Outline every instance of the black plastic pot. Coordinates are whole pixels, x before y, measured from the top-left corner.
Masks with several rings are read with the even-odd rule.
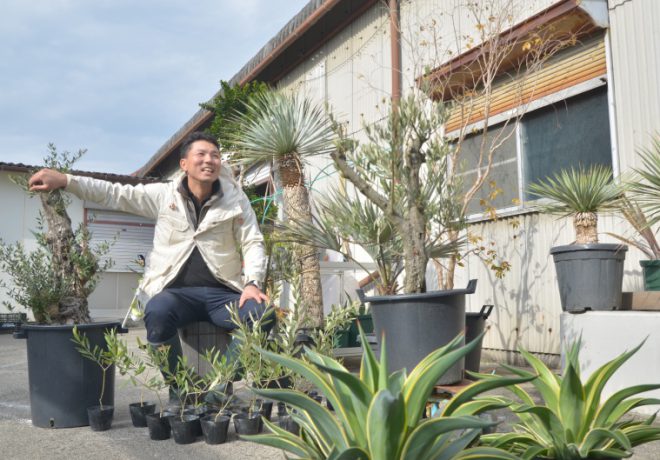
[[[175,443],[180,444],[189,444],[195,442],[197,435],[197,426],[200,426],[199,417],[195,415],[183,415],[183,417],[174,417],[169,420],[172,428],[172,432]]]
[[[143,403],[138,402],[129,404],[129,410],[133,426],[136,427],[147,427],[146,415],[154,413],[156,406],[155,404],[147,402]]]
[[[201,424],[205,442],[212,445],[226,443],[228,429],[230,421],[230,417],[224,416],[214,417],[216,416],[206,416],[201,420]]]
[[[28,324],[22,326],[21,331],[13,336],[27,339],[28,373],[32,424],[37,427],[52,428],[61,428],[85,426],[89,423],[87,408],[98,404],[98,400],[103,382],[103,372],[97,364],[83,357],[72,342],[72,333],[73,325],[36,325]],[[92,347],[106,348],[104,332],[110,329],[119,329],[119,321],[76,325],[79,331],[87,336]],[[114,365],[107,370],[105,377],[105,389],[102,401],[103,405],[112,406],[114,402]]]
[[[300,427],[293,419],[290,415],[286,415],[278,418],[278,423],[281,428],[287,431],[296,435],[300,435]]]
[[[260,401],[260,403],[258,402],[256,407],[260,407],[258,412],[261,415],[269,421],[271,420],[271,416],[273,407],[273,401],[266,401],[258,400],[256,401]]]
[[[196,407],[197,408],[188,409],[184,411],[184,416],[190,415],[197,417],[197,421],[193,422],[193,426],[194,432],[196,436],[202,436],[203,434],[200,419],[206,415],[206,408]]]
[[[269,381],[266,387],[266,388],[273,389],[284,389],[291,388],[292,386],[292,382],[290,377],[288,376],[284,376],[286,377],[281,377],[277,379]]]
[[[277,413],[278,417],[282,417],[287,415],[286,404],[283,402],[278,402],[277,405]]]
[[[466,313],[466,320],[465,339],[466,343],[470,343],[485,330],[485,322],[490,315],[494,306],[492,305],[483,305],[479,312],[470,312]],[[469,371],[478,373],[480,369],[481,354],[483,337],[478,346],[465,356],[465,371]],[[465,378],[472,379],[472,377],[467,373]]]
[[[624,260],[628,248],[624,245],[612,244],[581,244],[553,247],[550,252],[554,259],[562,309],[571,313],[580,313],[586,310],[613,310],[620,309],[622,304],[622,285]]]
[[[155,440],[162,440],[169,439],[170,435],[171,429],[169,421],[165,416],[161,417],[159,413],[155,413],[151,414],[146,414],[146,421],[149,433],[150,439]]]
[[[261,432],[262,425],[261,416],[260,414],[250,414],[240,413],[234,415],[233,420],[236,433],[240,435],[252,435],[257,434]]]
[[[363,303],[369,303],[377,337],[379,341],[383,335],[386,335],[389,371],[393,372],[405,368],[409,374],[423,358],[433,351],[448,343],[465,330],[465,295],[475,293],[477,280],[470,280],[466,289],[458,289],[417,294],[366,297],[361,289],[356,292]],[[437,384],[452,384],[462,381],[464,372],[464,359],[461,359],[442,375]]]
[[[112,423],[114,411],[114,406],[102,406],[95,406],[87,407],[88,419],[90,427],[93,431],[105,431],[110,429]]]

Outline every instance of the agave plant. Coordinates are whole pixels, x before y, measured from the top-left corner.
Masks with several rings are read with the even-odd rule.
[[[334,408],[335,415],[305,394],[291,390],[255,390],[258,394],[287,404],[293,409],[292,418],[302,427],[299,437],[265,421],[272,433],[245,437],[251,441],[283,449],[302,458],[325,459],[421,460],[426,459],[512,459],[517,457],[500,449],[486,446],[469,447],[478,437],[483,429],[494,425],[475,416],[485,411],[506,406],[508,402],[503,397],[491,396],[476,397],[484,392],[498,387],[522,383],[536,376],[508,377],[497,377],[473,383],[453,397],[438,417],[422,420],[427,400],[440,376],[456,362],[478,345],[478,339],[462,347],[463,336],[458,336],[452,342],[428,355],[408,376],[404,369],[388,375],[385,339],[382,340],[380,361],[376,360],[375,355],[368,346],[364,350],[359,376],[355,376],[334,359],[305,349],[307,361],[278,355],[264,350],[259,350],[265,358],[285,366],[304,376],[325,395]],[[360,328],[362,343],[367,343],[364,333]]]
[[[512,433],[498,433],[482,436],[480,442],[485,445],[506,449],[524,459],[552,459],[571,460],[595,458],[620,458],[629,457],[633,446],[660,439],[660,428],[652,426],[655,414],[645,420],[623,419],[631,410],[641,406],[660,403],[660,399],[632,396],[660,388],[660,384],[635,385],[618,391],[601,403],[602,392],[609,379],[644,343],[601,366],[584,383],[580,376],[579,357],[580,341],[571,346],[567,355],[566,369],[561,377],[549,370],[543,362],[528,352],[521,350],[522,355],[538,375],[538,379],[532,381],[544,403],[537,405],[529,394],[517,385],[508,387],[523,403],[510,406],[520,419]],[[519,377],[529,377],[536,374],[509,366],[504,366]],[[480,375],[487,380],[492,376]]]
[[[285,213],[289,219],[310,223],[312,218],[309,193],[305,183],[304,167],[307,156],[328,154],[333,147],[333,132],[324,108],[302,97],[279,92],[267,92],[255,96],[248,101],[246,112],[237,120],[241,123],[240,136],[230,141],[238,148],[237,159],[244,164],[253,164],[263,162],[273,162],[276,176],[281,185]],[[296,252],[301,265],[301,288],[303,306],[314,326],[320,326],[322,322],[322,296],[319,262],[315,247],[297,245]]]
[[[597,212],[612,211],[617,208],[617,201],[622,193],[622,188],[612,180],[612,173],[611,168],[596,164],[586,168],[582,167],[565,169],[537,183],[530,185],[529,190],[532,194],[540,198],[548,198],[552,202],[541,206],[542,211],[567,216],[573,216],[573,222],[576,235],[575,244],[598,243],[598,234],[597,225],[598,219]]]

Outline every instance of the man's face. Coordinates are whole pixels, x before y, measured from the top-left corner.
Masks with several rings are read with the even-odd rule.
[[[198,140],[191,144],[185,157],[179,160],[181,169],[187,173],[189,181],[193,181],[201,183],[212,183],[219,178],[221,163],[220,154],[217,148],[212,143],[202,140]]]

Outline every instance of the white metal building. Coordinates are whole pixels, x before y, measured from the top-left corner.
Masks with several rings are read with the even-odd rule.
[[[469,310],[477,310],[485,303],[497,305],[483,346],[506,357],[520,345],[536,353],[558,355],[560,302],[549,247],[573,241],[571,221],[539,214],[528,201],[526,189],[530,183],[565,166],[598,162],[611,165],[616,175],[638,164],[635,149],[648,145],[654,132],[660,132],[660,2],[653,0],[551,0],[468,2],[480,6],[485,16],[476,19],[463,0],[402,0],[398,1],[352,0],[313,0],[232,78],[234,85],[259,79],[284,90],[305,92],[308,96],[328,102],[338,117],[349,122],[349,130],[359,137],[362,124],[381,120],[392,94],[407,90],[425,75],[442,79],[480,53],[486,47],[475,38],[499,8],[515,5],[500,37],[518,36],[531,43],[537,30],[568,30],[576,33],[577,40],[557,53],[529,77],[535,89],[522,95],[526,109],[512,136],[499,150],[492,174],[502,192],[493,202],[499,216],[495,221],[475,207],[470,230],[495,243],[498,253],[513,266],[504,279],[497,279],[481,260],[472,257],[456,277],[456,287],[464,286],[470,278],[479,278],[478,292],[469,299]],[[176,166],[176,147],[187,133],[206,127],[212,114],[200,109],[142,168],[138,174],[167,176]],[[510,97],[519,87],[504,78],[492,87],[496,109],[490,114],[489,123],[494,132],[521,99]],[[641,290],[639,260],[643,256],[631,247],[625,265],[624,290]],[[337,177],[326,173],[329,159],[321,159],[309,174],[316,194]],[[601,241],[615,241],[604,232],[626,233],[628,227],[617,217],[600,216]],[[398,27],[393,27],[391,11],[398,12]],[[458,127],[449,121],[445,131],[449,135]]]

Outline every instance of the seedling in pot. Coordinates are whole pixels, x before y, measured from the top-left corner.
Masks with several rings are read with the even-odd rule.
[[[91,346],[89,339],[85,334],[80,332],[76,325],[72,330],[72,340],[76,345],[76,349],[80,352],[82,356],[96,363],[102,371],[102,381],[99,398],[99,403],[98,410],[93,407],[88,408],[91,428],[97,431],[102,431],[110,429],[114,407],[112,406],[103,407],[103,399],[105,392],[106,375],[108,370],[113,366],[118,355],[118,340],[115,329],[107,331],[104,335],[106,344],[105,349],[97,345]]]
[[[222,416],[233,399],[233,394],[229,390],[238,367],[238,363],[234,361],[230,361],[227,356],[222,354],[214,348],[210,348],[204,353],[203,358],[210,366],[210,371],[203,377],[205,390],[203,391],[212,398],[207,397],[206,400],[212,399],[215,401],[220,401],[217,414],[214,416],[216,421]]]
[[[167,360],[167,350],[161,350],[143,343],[138,337],[137,340],[138,348],[143,352],[143,356],[137,355],[129,350],[126,341],[118,340],[116,366],[121,375],[127,375],[131,384],[140,389],[140,401],[129,405],[133,425],[137,427],[147,426],[146,416],[154,412],[155,405],[144,401],[144,390],[151,391],[158,402],[160,418],[164,409],[160,393],[166,386],[158,367]]]

